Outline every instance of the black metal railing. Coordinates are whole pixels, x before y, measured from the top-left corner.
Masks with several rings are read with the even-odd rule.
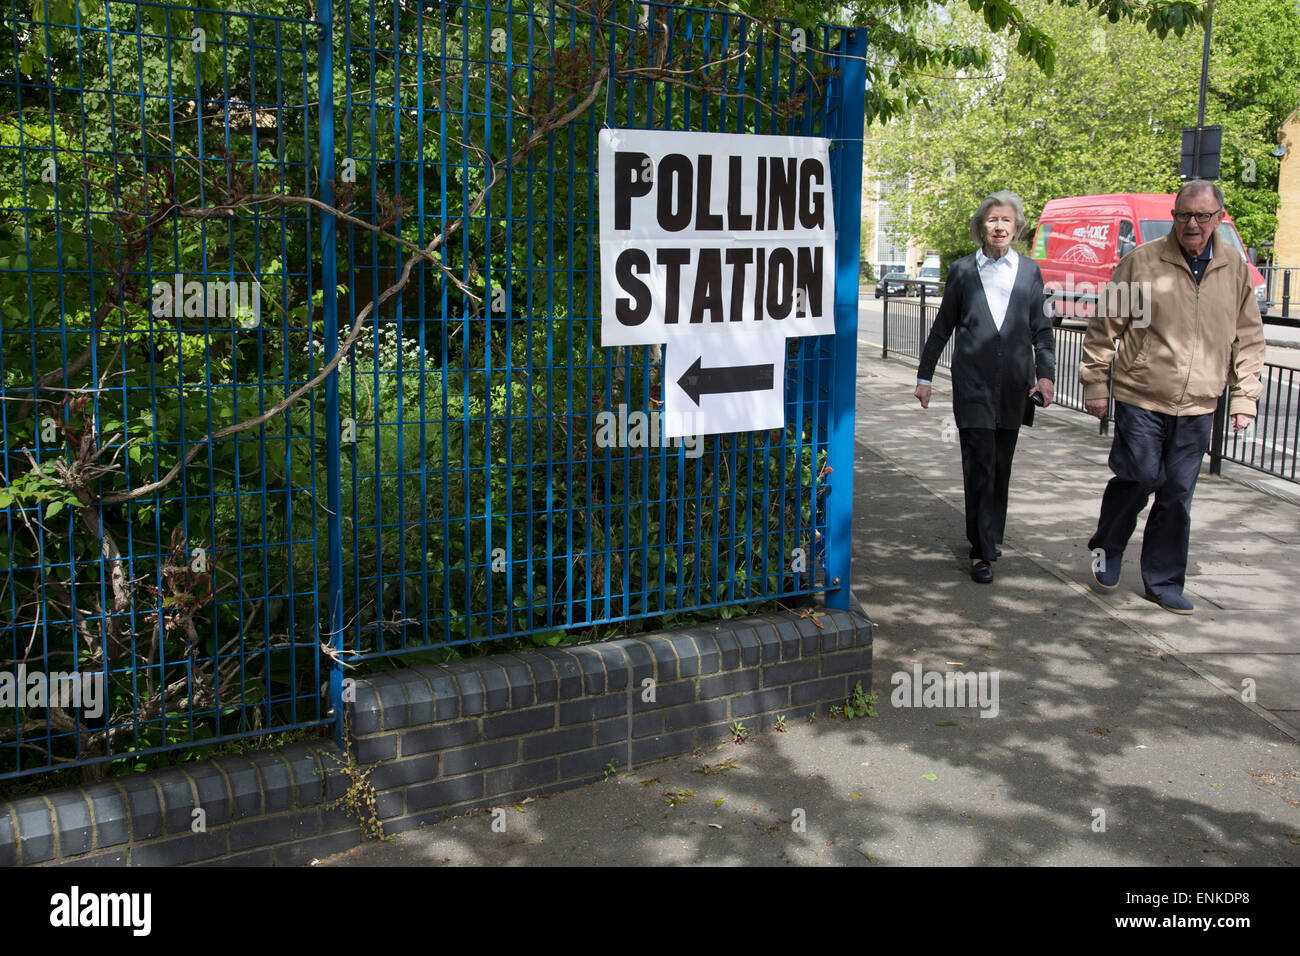
[[[1293,315],[1293,296],[1300,296],[1300,268],[1290,267],[1266,266],[1260,268],[1265,280],[1265,293],[1264,300],[1261,304],[1261,311],[1267,317],[1291,321],[1275,324],[1300,325],[1300,302]]]
[[[1300,442],[1300,369],[1265,363],[1261,378],[1263,388],[1257,404],[1257,413],[1251,427],[1238,433],[1231,428],[1227,412],[1227,390],[1220,400],[1216,413],[1210,452],[1211,458],[1210,473],[1221,474],[1221,462],[1225,460],[1294,482],[1300,482],[1300,473],[1297,468],[1297,447]]]
[[[1223,460],[1300,484],[1297,455],[1300,450],[1300,369],[1265,362],[1261,375],[1262,389],[1254,422],[1250,428],[1235,434],[1228,419],[1226,389],[1216,410],[1210,450],[1210,474],[1220,474]],[[924,296],[917,299],[884,296],[882,358],[888,358],[890,351],[919,360],[938,310],[938,300],[932,296],[928,302]],[[1062,370],[1077,370],[1081,361],[1085,329],[1055,327],[1054,332],[1058,374],[1054,404],[1084,413],[1083,390],[1076,373],[1062,374]],[[1100,432],[1105,435],[1114,416],[1114,396],[1110,393],[1107,414],[1101,421]],[[939,367],[951,369],[951,340],[939,359]],[[1296,319],[1285,323],[1270,315],[1265,317],[1265,325],[1289,325]]]
[[[940,299],[923,295],[918,299],[884,296],[882,358],[888,358],[890,351],[919,360],[937,313]],[[1057,326],[1054,330],[1057,369],[1077,368],[1081,358],[1085,330]],[[1063,376],[1058,373],[1054,403],[1066,408],[1084,413],[1083,388],[1076,375]],[[1107,434],[1114,410],[1114,401],[1111,395],[1106,415],[1099,421],[1100,434]],[[953,344],[951,339],[940,356],[938,367],[950,369]]]

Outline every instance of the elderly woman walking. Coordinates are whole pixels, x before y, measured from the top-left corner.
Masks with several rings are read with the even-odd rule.
[[[998,558],[1005,525],[1011,464],[1021,423],[1033,414],[1028,401],[1045,406],[1053,401],[1055,368],[1053,324],[1049,308],[1045,306],[1042,275],[1036,263],[1010,248],[1026,224],[1021,199],[1010,191],[989,194],[971,219],[971,234],[980,249],[951,264],[938,314],[921,357],[914,394],[924,409],[929,407],[933,371],[950,338],[955,336],[951,368],[954,416],[959,433],[962,458],[967,538],[970,544],[971,578],[980,584],[993,581],[992,562]]]

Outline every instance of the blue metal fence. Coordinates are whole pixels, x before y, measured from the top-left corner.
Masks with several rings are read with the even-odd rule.
[[[324,3],[312,21],[271,0],[257,14],[113,0],[11,3],[0,29],[9,56],[0,57],[0,411],[5,453],[0,491],[0,778],[276,730],[340,724],[345,666],[366,658],[441,659],[466,644],[552,644],[590,634],[595,626],[647,618],[670,624],[686,614],[820,592],[833,607],[848,602],[864,34],[827,27],[795,35],[791,24],[761,25],[729,12],[654,4],[573,5]],[[656,415],[664,396],[660,349],[599,347],[595,145],[603,126],[828,136],[831,140],[837,228],[836,336],[791,340],[785,374],[786,429],[706,437],[697,447],[601,447],[595,438],[601,413]]]

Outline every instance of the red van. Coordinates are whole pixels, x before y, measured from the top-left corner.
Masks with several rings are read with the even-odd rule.
[[[1138,245],[1166,236],[1172,228],[1173,194],[1145,194],[1127,193],[1063,198],[1047,201],[1039,221],[1031,255],[1042,271],[1045,288],[1055,292],[1057,324],[1065,317],[1085,321],[1095,312],[1096,295],[1106,284],[1120,259]],[[1216,233],[1216,240],[1226,242],[1245,258],[1245,248],[1229,216],[1225,215]],[[1266,290],[1263,276],[1252,264],[1250,268],[1256,295],[1263,312]]]

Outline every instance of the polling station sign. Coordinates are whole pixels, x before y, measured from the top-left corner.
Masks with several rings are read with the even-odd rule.
[[[772,330],[782,337],[833,334],[834,231],[828,139],[805,137],[606,129],[599,136],[599,210],[601,270],[602,346],[664,344],[677,332],[739,339]]]
[[[604,129],[599,138],[599,197],[603,347],[666,344],[664,409],[665,433],[672,437],[784,427],[785,340],[791,337],[834,333],[834,232],[828,139],[803,137]]]

